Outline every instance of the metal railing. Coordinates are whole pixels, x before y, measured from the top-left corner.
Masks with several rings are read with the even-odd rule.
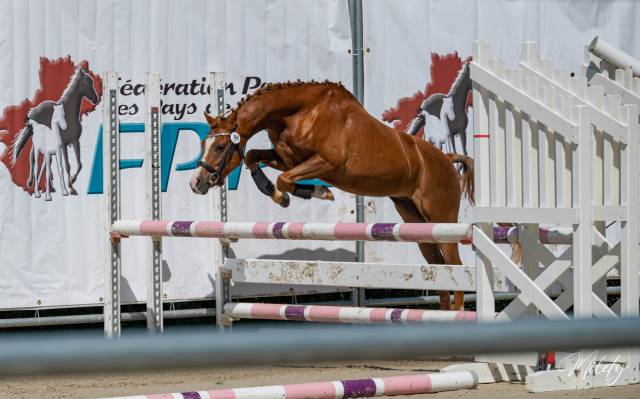
[[[100,337],[76,335],[49,335],[45,338],[24,336],[15,337],[7,336],[0,341],[0,376],[159,369],[169,368],[253,366],[279,363],[417,359],[431,356],[534,351],[568,351],[592,348],[621,348],[640,347],[640,319],[620,318],[620,319],[557,321],[533,321],[455,325],[436,324],[425,326],[358,326],[320,327],[272,331],[213,334],[211,329],[177,333],[160,336],[132,336],[117,340],[106,340]]]

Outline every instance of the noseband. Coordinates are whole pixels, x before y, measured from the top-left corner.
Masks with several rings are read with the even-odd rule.
[[[213,186],[218,183],[224,170],[230,161],[234,151],[238,152],[243,163],[244,161],[244,148],[240,146],[241,136],[236,132],[228,133],[224,132],[214,134],[210,137],[226,136],[230,136],[231,145],[227,147],[223,160],[217,169],[202,160],[197,163],[197,165],[203,168],[210,173],[209,180],[209,184]]]

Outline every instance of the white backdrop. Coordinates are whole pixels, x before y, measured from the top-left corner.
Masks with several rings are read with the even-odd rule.
[[[0,109],[7,113],[7,108],[33,96],[40,87],[40,56],[54,59],[68,55],[76,63],[87,59],[91,70],[101,75],[109,69],[121,72],[121,85],[143,83],[145,71],[160,71],[164,83],[200,82],[211,70],[224,70],[235,94],[227,90],[227,101],[232,105],[241,98],[244,84],[298,79],[335,80],[351,86],[350,30],[347,1],[40,1],[0,0]],[[597,34],[631,54],[640,55],[640,5],[631,1],[579,1],[575,2],[458,0],[450,1],[365,2],[365,83],[365,106],[377,118],[400,99],[423,89],[430,80],[431,53],[446,54],[456,51],[463,59],[470,55],[473,40],[489,40],[495,55],[516,63],[522,40],[540,40],[542,55],[578,73],[584,46]],[[62,197],[58,189],[50,203],[32,197],[13,182],[6,164],[0,164],[0,308],[96,304],[103,297],[104,199],[100,193],[88,194],[101,116],[100,108],[83,118],[81,145],[83,168],[76,183],[78,196]],[[293,199],[290,208],[282,210],[258,192],[243,169],[237,190],[230,191],[230,221],[354,221],[355,201],[351,194],[339,193],[334,203]],[[211,244],[209,240],[173,239],[165,241],[165,292],[169,300],[202,298],[213,294]],[[199,153],[199,141],[194,133],[184,129],[179,133],[163,205],[164,219],[204,219],[212,217],[211,196],[197,197],[188,189],[189,170],[175,171],[176,165],[190,161]],[[232,245],[237,256],[353,260],[354,243],[247,241]],[[125,302],[144,301],[145,283],[142,239],[130,239],[123,246],[123,291]],[[143,168],[123,169],[123,218],[142,218],[145,214]],[[164,115],[164,121],[182,130],[191,122],[203,123],[202,112],[209,98],[204,95],[183,95],[170,91],[163,103],[179,107],[194,104],[183,117],[175,110]],[[367,261],[422,262],[415,244],[366,244]],[[389,200],[367,198],[366,221],[395,221],[399,219]],[[122,159],[141,158],[145,148],[142,134],[122,134]],[[143,95],[122,95],[122,102],[129,108],[138,105],[138,114],[121,116],[121,123],[143,123]],[[252,146],[266,146],[266,137],[259,137]],[[243,293],[256,293],[246,288]]]

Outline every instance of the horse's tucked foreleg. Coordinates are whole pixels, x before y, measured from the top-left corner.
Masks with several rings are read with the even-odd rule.
[[[247,151],[245,158],[246,165],[252,172],[252,176],[260,191],[269,196],[277,203],[284,206],[282,200],[288,205],[288,195],[273,186],[268,178],[259,170],[259,163],[263,163],[277,170],[286,171],[288,168],[284,162],[274,150],[254,150]],[[290,192],[295,196],[305,199],[315,198],[327,200],[334,200],[333,195],[329,189],[321,185],[311,185],[294,183],[294,189]]]
[[[251,149],[245,156],[245,163],[251,172],[251,175],[259,191],[268,196],[277,204],[283,207],[288,207],[290,200],[288,195],[275,188],[273,184],[260,168],[259,164],[264,163],[277,170],[285,171],[287,168],[283,160],[277,154],[274,150],[263,150]]]
[[[282,171],[286,171],[287,167],[284,162],[273,149],[269,150],[259,149],[252,149],[247,152],[245,156],[245,163],[250,170],[255,170],[259,165],[259,163],[263,163],[275,169]]]
[[[278,177],[276,187],[283,192],[289,192],[295,195],[303,196],[307,198],[314,197],[324,199],[333,200],[333,195],[328,188],[321,186],[315,186],[312,192],[310,186],[294,183],[297,181],[306,179],[321,178],[328,175],[333,170],[333,166],[318,155],[314,155],[306,161],[285,172]]]

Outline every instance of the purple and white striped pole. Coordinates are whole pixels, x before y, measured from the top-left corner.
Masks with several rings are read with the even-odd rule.
[[[235,222],[120,220],[113,223],[113,233],[123,236],[189,237],[243,239],[325,240],[334,241],[343,240],[382,241],[393,241],[471,244],[471,224],[459,223],[300,223],[276,222]],[[544,244],[572,244],[572,228],[539,228],[539,241]],[[494,227],[494,242],[499,243],[513,243],[518,241],[518,227]]]
[[[421,394],[464,389],[471,389],[477,386],[478,382],[477,376],[471,372],[446,372],[444,373],[422,374],[403,376],[396,376],[355,380],[336,381],[255,387],[202,391],[186,392],[169,394],[143,395],[123,397],[111,399],[337,399]]]
[[[125,236],[148,236],[167,237],[171,236],[240,239],[278,239],[301,240],[332,240],[395,241],[469,244],[471,239],[471,225],[459,223],[303,223],[271,222],[223,222],[201,221],[160,221],[118,220],[113,225],[113,233]]]
[[[251,319],[284,320],[339,323],[374,324],[418,324],[432,322],[476,322],[476,313],[468,311],[454,311],[407,309],[373,308],[329,306],[269,304],[261,303],[226,303],[224,307],[224,313],[228,316],[240,319]]]

